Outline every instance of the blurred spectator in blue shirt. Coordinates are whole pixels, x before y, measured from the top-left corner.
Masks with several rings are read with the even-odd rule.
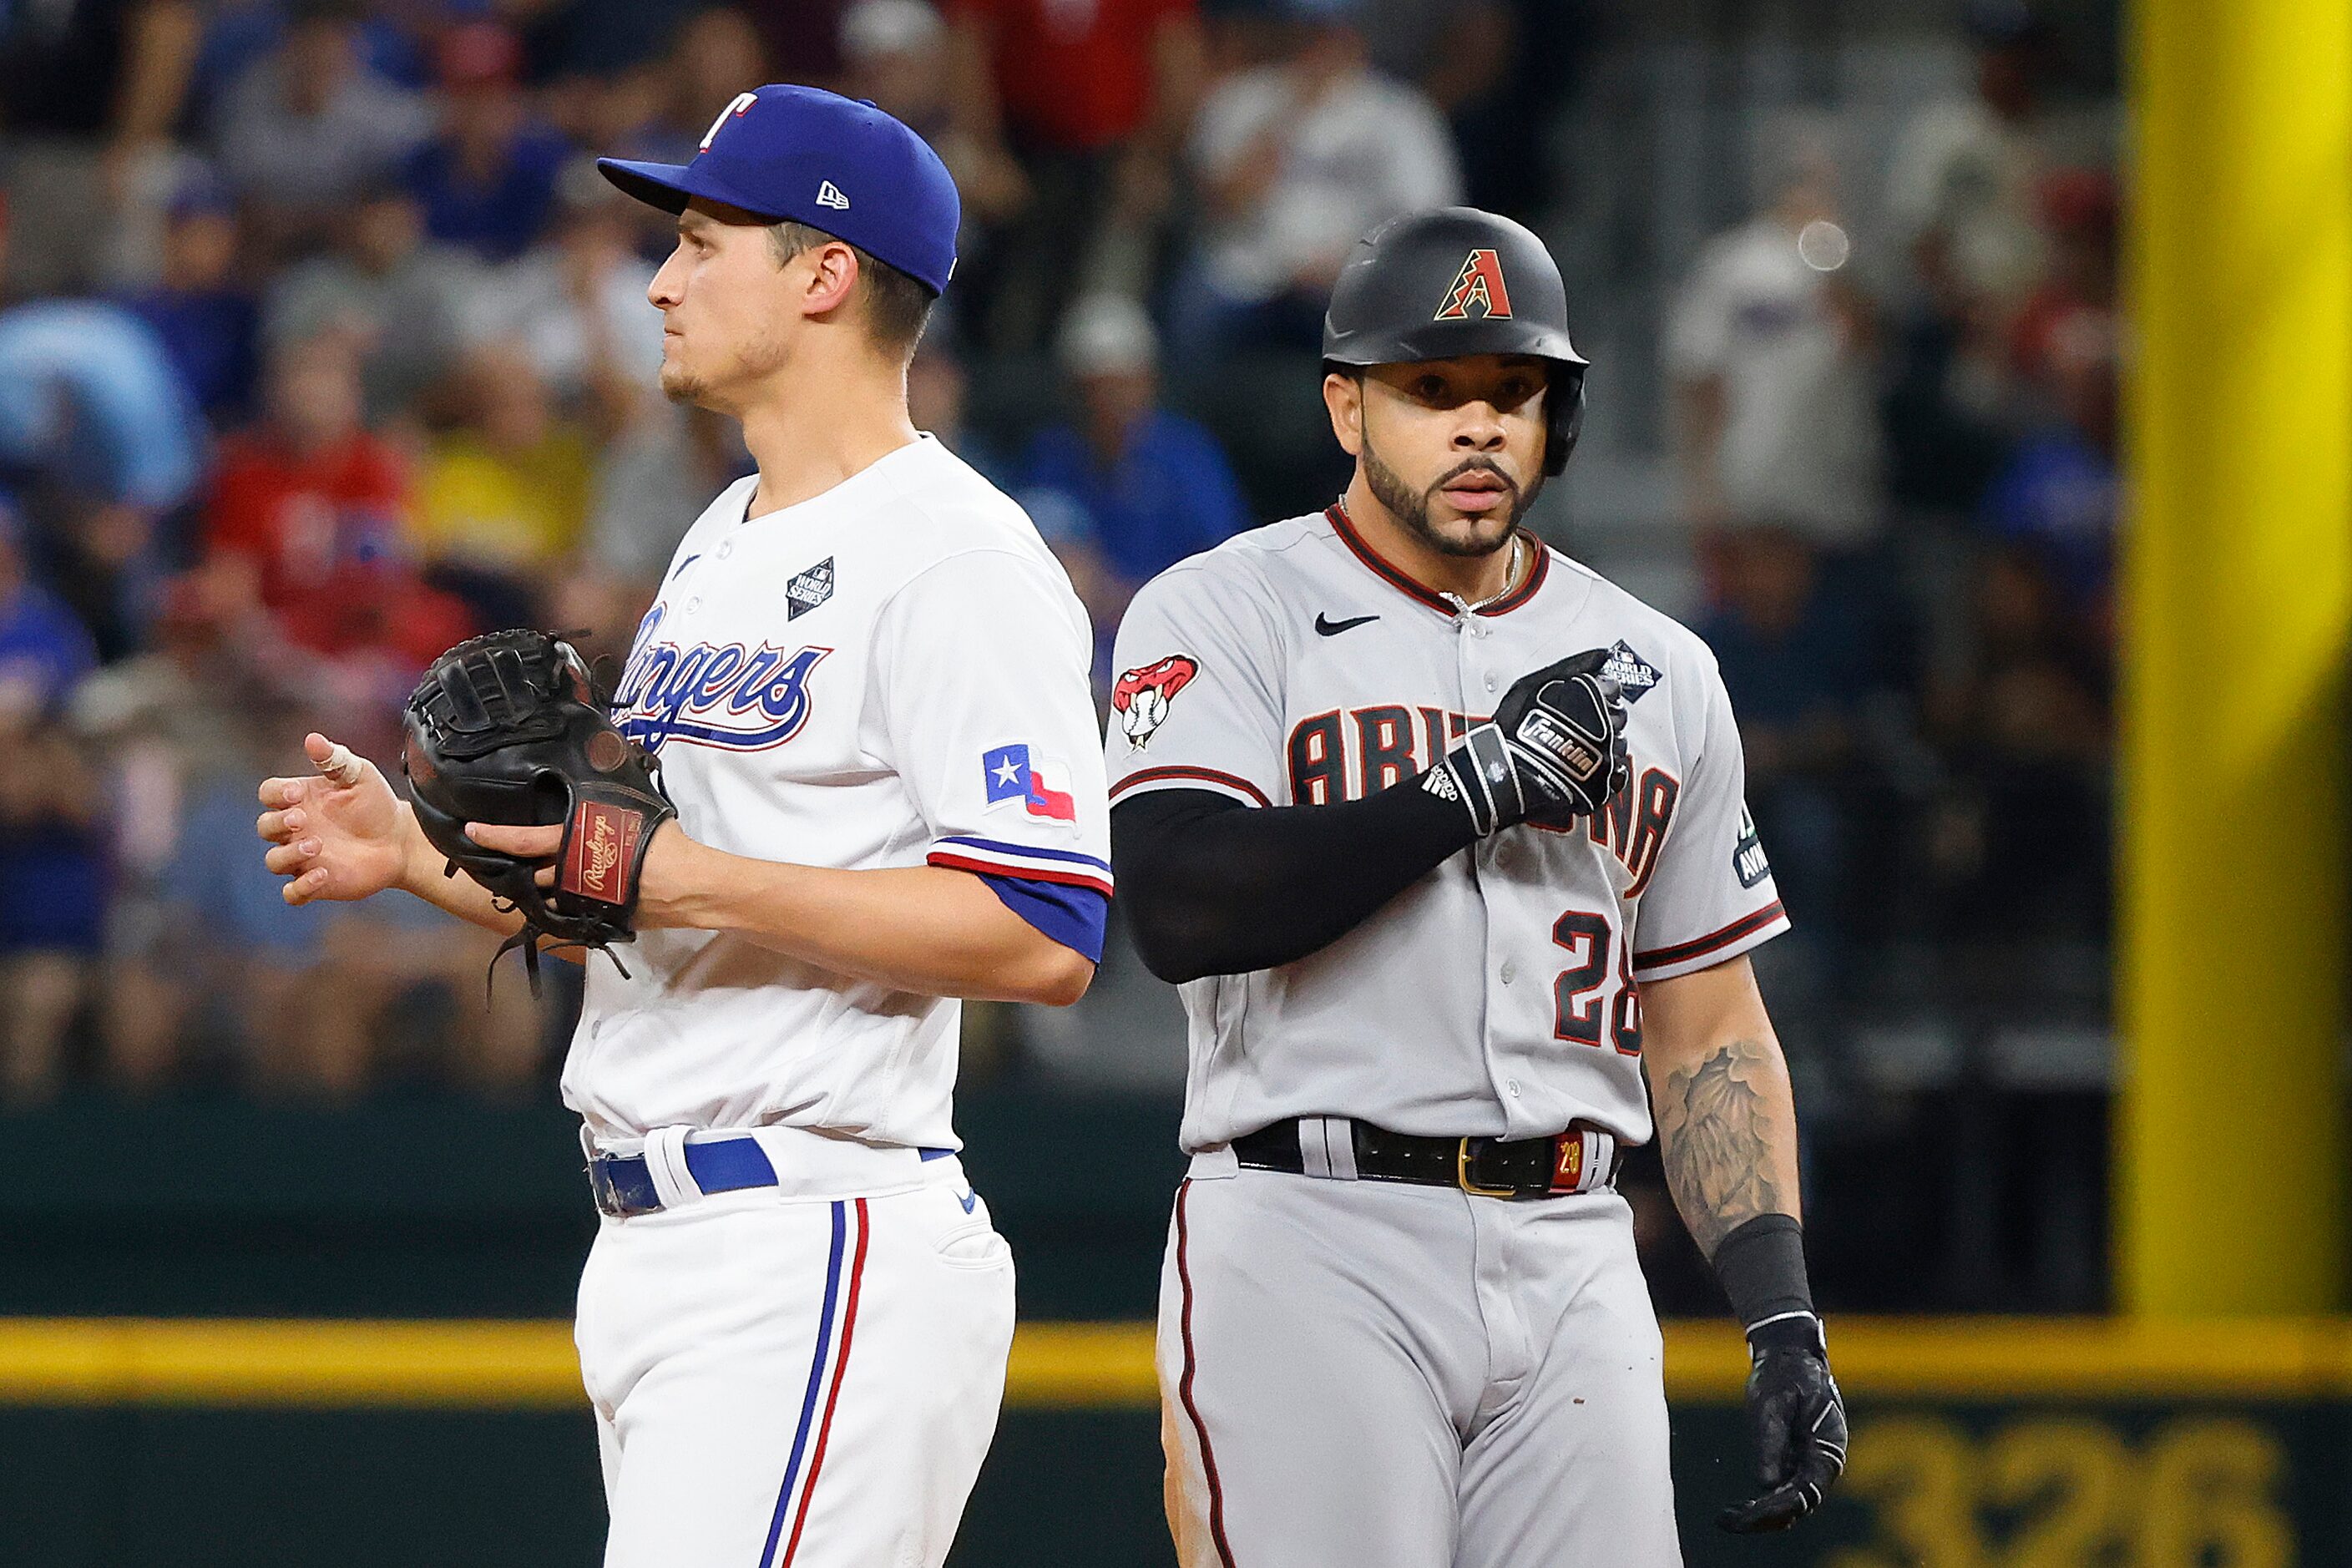
[[[0,983],[10,1004],[0,1015],[0,1099],[17,1105],[46,1100],[59,1083],[63,1039],[80,1002],[91,960],[101,946],[106,903],[106,869],[93,776],[78,744],[58,721],[68,693],[97,663],[91,637],[58,599],[26,574],[20,527],[12,510],[0,510]]]
[[[0,311],[0,482],[24,497],[37,525],[32,553],[110,651],[125,645],[158,553],[158,524],[194,494],[208,443],[201,416],[183,389],[161,342],[147,325],[115,303],[98,300],[33,300]],[[5,268],[8,237],[5,207],[0,207],[0,268]]]
[[[37,300],[0,312],[0,471],[40,474],[94,501],[121,503],[152,512],[174,506],[189,495],[198,479],[205,441],[200,417],[182,388],[163,346],[145,323],[116,306],[105,302]]]
[[[2117,514],[2118,474],[2115,447],[2116,390],[2113,319],[2094,310],[2066,315],[2051,329],[2042,353],[2042,377],[2055,415],[2021,438],[1987,491],[1979,512],[1985,528],[1997,537],[2036,552],[2075,619],[2102,642],[2112,638],[2112,557]]]
[[[249,414],[257,367],[258,305],[252,292],[237,284],[238,228],[226,190],[207,174],[199,174],[185,181],[168,205],[161,276],[153,286],[124,297],[121,303],[156,333],[185,393],[217,429],[239,423]]]
[[[1841,595],[1826,591],[1814,549],[1792,528],[1758,526],[1723,536],[1717,550],[1718,602],[1695,626],[1716,657],[1739,724],[1747,767],[1748,795],[1789,908],[1817,932],[1834,932],[1836,894],[1847,848],[1835,791],[1854,751],[1868,665],[1865,632]]]
[[[152,330],[111,302],[32,300],[0,311],[0,481],[20,486],[46,480],[91,503],[128,507],[150,513],[175,506],[190,494],[198,481],[205,441],[202,424]],[[5,268],[9,228],[7,208],[0,204],[0,268]]]
[[[97,652],[89,633],[52,592],[28,575],[25,563],[23,522],[11,501],[0,495],[0,727],[15,727],[56,713],[81,679],[96,667]]]
[[[434,239],[468,248],[486,261],[508,261],[529,248],[546,226],[553,206],[556,184],[570,150],[562,134],[532,121],[517,82],[521,50],[512,34],[494,22],[460,23],[443,37],[438,58],[439,79],[446,108],[439,135],[410,156],[407,181],[424,209],[427,234]]]
[[[1064,561],[1101,637],[1108,638],[1136,589],[1171,565],[1218,544],[1250,524],[1244,500],[1222,449],[1204,426],[1160,406],[1156,339],[1149,317],[1133,300],[1094,294],[1072,305],[1058,345],[1062,365],[1076,396],[1079,418],[1037,434],[1020,466],[1015,489],[1049,543]]]

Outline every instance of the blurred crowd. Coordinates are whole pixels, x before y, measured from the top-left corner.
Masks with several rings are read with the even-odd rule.
[[[1885,156],[1867,242],[1887,263],[1864,268],[1846,212],[1857,193],[1819,118],[1780,121],[1756,160],[1757,211],[1706,244],[1678,285],[1661,335],[1679,499],[1694,534],[1703,606],[1693,621],[1718,657],[1746,740],[1749,800],[1801,934],[1779,959],[1845,1006],[1925,989],[2030,1020],[2039,1001],[2099,1005],[2110,895],[2107,847],[2117,479],[2116,188],[2105,112],[2049,104],[2062,66],[2052,35],[2020,8],[1972,10],[1973,90],[1914,109]],[[1932,973],[1896,960],[1904,952],[1934,954]],[[2048,972],[2086,953],[2072,984]]]
[[[1351,241],[1390,212],[1466,199],[1542,225],[1567,177],[1556,132],[1602,7],[1534,0],[26,0],[0,7],[0,1103],[36,1102],[79,1081],[140,1093],[203,1083],[333,1099],[410,1080],[517,1096],[544,1085],[562,1019],[509,976],[479,1005],[490,941],[415,906],[287,910],[251,837],[254,781],[293,767],[310,728],[389,757],[401,699],[430,657],[472,631],[522,623],[576,629],[592,654],[619,655],[678,535],[747,459],[730,426],[659,397],[659,319],[645,300],[668,226],[595,175],[593,153],[685,160],[736,92],[764,80],[810,81],[877,102],[929,137],[958,177],[967,215],[956,285],[909,373],[914,416],[1029,507],[1108,639],[1129,595],[1157,571],[1247,526],[1321,504],[1345,478],[1312,388],[1323,298]],[[1835,991],[1866,972],[1885,939],[2102,940],[2115,515],[2115,186],[2104,148],[2047,109],[2062,62],[2029,16],[1972,11],[1973,87],[1916,109],[1868,203],[1891,268],[1853,266],[1854,171],[1802,125],[1761,139],[1753,213],[1689,258],[1656,343],[1672,405],[1670,465],[1701,588],[1695,609],[1744,720],[1754,808],[1806,939],[1800,983]]]

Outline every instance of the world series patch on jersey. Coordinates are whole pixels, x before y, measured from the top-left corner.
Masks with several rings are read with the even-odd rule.
[[[991,878],[992,886],[1045,889],[1034,923],[1049,924],[1056,889],[1094,897],[1092,940],[1100,942],[1100,901],[1111,892],[1107,813],[1088,678],[1092,632],[1065,574],[1018,507],[928,436],[809,501],[749,519],[755,478],[723,491],[685,537],[637,633],[615,694],[616,724],[655,755],[683,828],[694,840],[739,856],[845,869],[939,865]],[[593,972],[562,1088],[599,1136],[627,1138],[657,1127],[805,1126],[907,1147],[955,1148],[949,1110],[961,1012],[956,1000],[897,993],[778,955],[735,933],[662,930],[642,932],[627,975]],[[1084,915],[1065,912],[1074,947],[1087,938]]]
[[[1182,1142],[1196,1153],[1281,1118],[1343,1113],[1398,1131],[1443,1137],[1549,1135],[1582,1117],[1636,1144],[1653,1131],[1641,1070],[1641,985],[1729,961],[1788,927],[1744,798],[1744,758],[1715,659],[1696,635],[1566,557],[1539,546],[1527,579],[1506,597],[1466,616],[1379,557],[1338,507],[1253,531],[1171,569],[1139,592],[1120,626],[1106,755],[1112,803],[1154,789],[1208,790],[1259,808],[1356,800],[1426,770],[1524,674],[1581,650],[1601,648],[1626,703],[1632,779],[1602,812],[1564,831],[1527,825],[1494,835],[1447,860],[1352,931],[1310,957],[1276,969],[1185,984],[1192,1062]],[[1412,1071],[1395,1070],[1398,1049],[1411,1049]]]

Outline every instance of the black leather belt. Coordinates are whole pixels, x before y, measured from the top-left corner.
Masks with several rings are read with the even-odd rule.
[[[1612,1133],[1580,1120],[1558,1136],[1507,1141],[1485,1137],[1450,1138],[1397,1133],[1360,1121],[1311,1118],[1284,1120],[1234,1140],[1231,1145],[1242,1167],[1296,1173],[1455,1187],[1476,1195],[1517,1199],[1537,1199],[1592,1191],[1614,1184],[1623,1152]],[[1336,1151],[1329,1142],[1340,1127],[1346,1129],[1348,1148]]]

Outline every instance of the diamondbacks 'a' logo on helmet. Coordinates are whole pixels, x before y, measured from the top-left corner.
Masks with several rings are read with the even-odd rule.
[[[1466,320],[1474,313],[1485,319],[1509,319],[1513,313],[1496,250],[1486,247],[1470,250],[1433,321]]]
[[[1121,717],[1123,731],[1135,749],[1143,750],[1167,716],[1171,700],[1198,674],[1198,663],[1189,656],[1176,653],[1148,666],[1123,672],[1112,689],[1112,705]]]

